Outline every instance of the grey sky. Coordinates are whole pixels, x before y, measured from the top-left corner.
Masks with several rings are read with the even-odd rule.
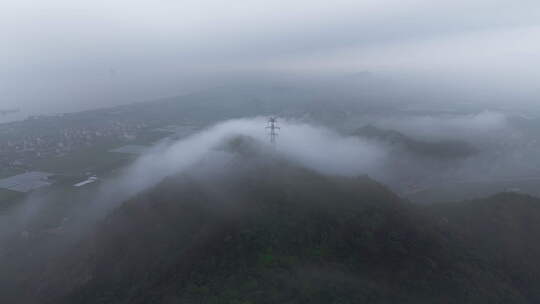
[[[343,74],[366,70],[395,77],[414,78],[420,81],[437,79],[444,83],[460,82],[472,86],[505,91],[510,96],[526,96],[528,103],[540,94],[540,2],[535,0],[365,0],[298,0],[280,1],[258,0],[229,1],[213,0],[99,0],[89,1],[47,0],[4,0],[0,5],[0,33],[3,38],[0,47],[0,108],[15,106],[38,109],[33,111],[67,111],[178,94],[202,87],[215,85],[229,76],[250,73]]]

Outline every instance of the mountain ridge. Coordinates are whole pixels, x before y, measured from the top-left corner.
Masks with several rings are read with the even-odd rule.
[[[502,250],[507,244],[504,237],[485,244],[478,242],[496,227],[509,230],[511,236],[519,237],[526,227],[510,229],[517,221],[511,217],[513,203],[522,207],[518,214],[528,214],[530,223],[540,220],[539,199],[515,194],[505,194],[467,203],[426,206],[418,205],[402,199],[367,176],[351,177],[328,176],[287,161],[261,148],[258,143],[246,137],[237,137],[220,148],[233,154],[233,158],[225,164],[214,164],[220,173],[216,175],[199,174],[200,165],[189,171],[168,178],[156,186],[130,199],[99,224],[94,234],[82,240],[80,244],[55,261],[44,273],[32,274],[33,283],[27,291],[40,299],[30,303],[365,303],[532,303],[540,299],[536,278],[540,273],[533,255],[523,255],[526,246],[515,252]],[[501,214],[510,213],[506,221],[500,221],[495,226],[485,215],[492,211]],[[532,240],[540,234],[540,229],[530,230]],[[476,229],[459,229],[464,224]],[[492,252],[501,253],[493,258]]]

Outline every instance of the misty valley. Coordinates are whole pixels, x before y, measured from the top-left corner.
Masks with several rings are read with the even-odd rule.
[[[540,298],[538,282],[540,249],[535,242],[540,233],[539,166],[540,117],[502,109],[457,108],[439,111],[428,105],[417,104],[413,110],[394,104],[360,103],[348,95],[329,103],[320,99],[325,94],[308,88],[259,85],[242,88],[219,88],[168,99],[67,114],[36,116],[20,121],[0,125],[2,161],[0,233],[2,269],[0,276],[0,295],[6,303],[433,303],[434,298],[446,303],[481,302],[531,303]]]
[[[540,1],[536,0],[243,0],[100,0],[1,0],[0,5],[0,273],[0,304],[540,304]]]

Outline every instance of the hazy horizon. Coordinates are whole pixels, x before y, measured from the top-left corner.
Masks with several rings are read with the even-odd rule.
[[[366,71],[379,77],[381,86],[414,85],[421,91],[439,92],[442,97],[450,90],[456,102],[466,99],[485,103],[534,106],[540,96],[540,43],[536,37],[540,36],[540,4],[536,1],[446,1],[434,3],[426,0],[396,1],[359,1],[341,0],[331,2],[298,0],[285,2],[256,0],[244,3],[233,3],[216,0],[192,1],[90,1],[76,2],[56,0],[41,3],[30,0],[9,0],[0,6],[0,32],[5,39],[0,52],[0,109],[17,107],[34,113],[69,112],[173,96],[231,83],[240,84],[257,79],[328,79],[337,79]]]

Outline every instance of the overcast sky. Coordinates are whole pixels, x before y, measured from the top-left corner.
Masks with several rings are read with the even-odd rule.
[[[0,7],[0,108],[17,106],[32,112],[74,110],[180,94],[204,87],[218,85],[232,75],[260,73],[307,75],[336,75],[367,71],[377,74],[422,81],[460,82],[481,90],[503,90],[530,103],[540,98],[540,51],[540,0],[291,0],[286,1],[252,0],[2,0]]]

